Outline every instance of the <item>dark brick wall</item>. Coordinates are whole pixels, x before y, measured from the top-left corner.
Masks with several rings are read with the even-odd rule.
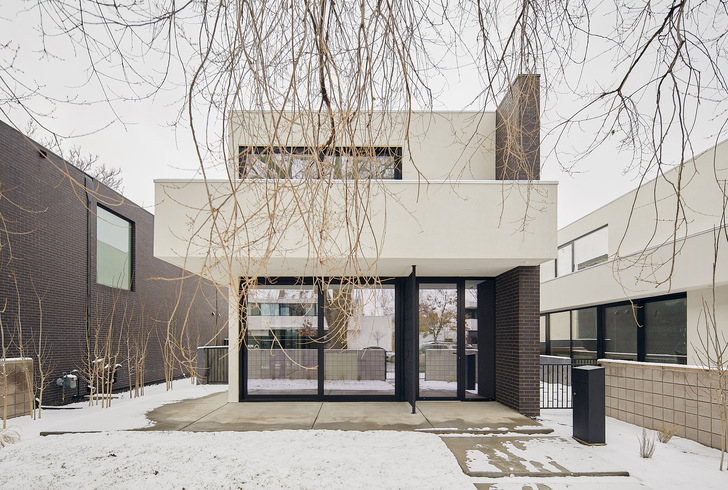
[[[192,278],[180,283],[183,270],[153,257],[153,215],[102,184],[90,180],[90,190],[85,187],[87,175],[0,121],[0,309],[6,308],[0,315],[9,357],[18,355],[18,325],[21,325],[27,356],[36,357],[32,344],[37,338],[42,312],[43,334],[49,349],[52,381],[66,372],[85,366],[87,359],[87,298],[89,307],[91,357],[95,355],[93,347],[96,338],[103,342],[111,329],[114,348],[122,365],[115,390],[127,385],[127,339],[148,337],[145,377],[148,383],[163,380],[164,374],[161,344],[165,337],[167,322],[179,296],[179,308],[171,323],[178,335],[184,324],[187,329],[184,336],[191,347],[208,342],[221,345],[225,333],[218,335],[217,329],[223,329],[227,319],[226,291],[217,291],[211,283]],[[133,223],[134,275],[132,292],[96,284],[96,204],[101,204]],[[44,395],[44,403],[60,403],[61,390],[52,383]],[[38,302],[38,295],[43,296],[42,309]],[[219,314],[212,315],[217,301]],[[121,325],[128,334],[119,335]]]
[[[496,320],[496,400],[526,415],[538,416],[540,407],[539,392],[539,267],[519,267],[497,276],[495,284]]]
[[[540,176],[540,79],[539,75],[519,75],[498,107],[496,114],[496,180],[538,180]]]

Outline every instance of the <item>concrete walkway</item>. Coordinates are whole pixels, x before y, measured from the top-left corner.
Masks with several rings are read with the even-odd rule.
[[[166,405],[149,412],[146,416],[156,424],[146,430],[198,431],[247,431],[301,429],[367,430],[418,430],[439,433],[459,433],[466,432],[471,434],[514,433],[534,434],[552,432],[536,422],[496,402],[421,401],[416,404],[416,413],[412,414],[410,405],[405,402],[266,402],[228,403],[226,392],[202,398]]]

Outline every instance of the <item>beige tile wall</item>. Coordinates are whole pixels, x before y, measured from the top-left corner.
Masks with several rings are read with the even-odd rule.
[[[4,398],[7,397],[7,417],[11,418],[29,414],[32,407],[32,394],[28,384],[26,372],[30,373],[32,379],[33,369],[32,359],[26,358],[24,359],[14,359],[0,360],[0,418],[3,416]]]
[[[662,424],[679,426],[677,435],[697,441],[704,445],[721,448],[721,437],[720,406],[716,397],[711,397],[711,374],[703,368],[692,366],[668,365],[625,361],[599,360],[599,364],[605,367],[606,401],[606,415],[656,431]],[[714,373],[712,379],[716,381]]]

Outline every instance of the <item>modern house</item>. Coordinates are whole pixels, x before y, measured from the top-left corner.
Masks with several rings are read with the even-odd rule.
[[[152,256],[154,219],[152,214],[136,205],[36,142],[0,121],[0,304],[5,358],[31,358],[36,386],[40,381],[40,367],[45,374],[44,404],[57,404],[87,393],[87,386],[82,380],[92,365],[103,365],[108,370],[117,365],[115,390],[128,388],[129,377],[148,383],[165,380],[164,345],[168,326],[180,334],[184,325],[193,357],[198,344],[215,343],[218,332],[226,326],[227,308],[216,311],[216,296],[222,306],[226,292],[220,293],[212,283],[195,279],[183,270]],[[32,401],[31,394],[22,394],[14,385],[8,387],[8,397],[15,413],[23,413]],[[77,370],[81,376],[75,388],[67,390],[56,384],[56,379]],[[0,384],[21,382],[22,373],[17,372],[13,381],[0,379]],[[181,376],[180,364],[176,363],[172,375]],[[179,280],[185,276],[189,278],[182,284]],[[184,357],[176,350],[177,360]],[[173,313],[178,300],[181,306]],[[225,335],[219,335],[220,345]]]
[[[556,183],[540,181],[539,76],[519,76],[496,111],[337,115],[275,112],[239,112],[229,115],[230,179],[216,180],[156,179],[155,256],[232,285],[229,299],[231,320],[229,335],[229,396],[231,402],[263,400],[406,400],[414,406],[417,399],[496,400],[525,414],[539,413],[538,296],[540,263],[553,259],[556,249]]]
[[[728,334],[725,323],[728,318],[728,245],[725,240],[726,180],[728,173],[728,142],[723,142],[688,161],[683,167],[661,173],[658,177],[558,231],[558,258],[541,266],[541,353],[578,359],[615,359],[651,362],[701,365],[705,363],[706,324],[714,318],[724,335]]]

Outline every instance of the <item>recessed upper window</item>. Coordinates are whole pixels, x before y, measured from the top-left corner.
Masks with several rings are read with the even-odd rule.
[[[608,227],[604,226],[583,236],[565,244],[559,247],[558,252],[558,257],[556,261],[556,273],[557,277],[577,271],[608,261]]]
[[[97,207],[97,283],[108,286],[131,291],[132,281],[132,223],[125,219],[101,207]]]
[[[322,178],[345,179],[401,179],[401,148],[394,147],[360,148],[337,148],[317,154],[312,148],[300,147],[274,148],[265,147],[239,147],[239,178],[292,179],[311,179]]]

